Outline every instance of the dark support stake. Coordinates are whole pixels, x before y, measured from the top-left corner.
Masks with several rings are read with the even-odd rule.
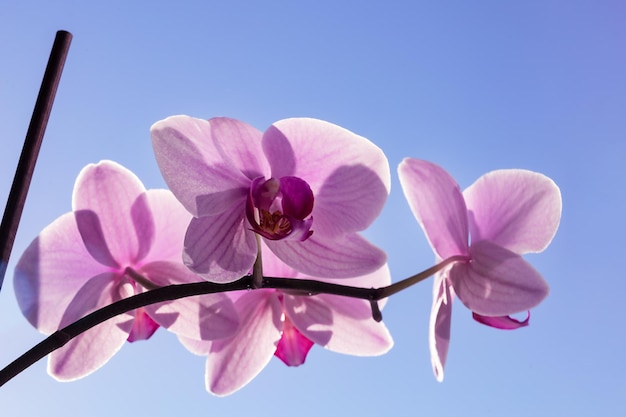
[[[73,35],[66,31],[58,31],[55,38],[27,133],[5,209],[0,227],[0,289],[1,289],[26,198],[36,162],[52,107],[71,41]]]

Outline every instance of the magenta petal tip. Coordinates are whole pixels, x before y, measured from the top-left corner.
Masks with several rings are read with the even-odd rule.
[[[523,320],[519,320],[514,318],[510,316],[503,316],[493,317],[485,316],[472,312],[473,319],[480,323],[485,325],[491,327],[504,330],[514,330],[519,328],[529,326],[530,312],[531,311],[527,311],[527,317]]]

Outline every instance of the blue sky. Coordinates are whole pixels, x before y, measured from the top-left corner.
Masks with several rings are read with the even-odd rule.
[[[434,257],[402,194],[396,174],[397,164],[406,156],[430,160],[446,168],[464,188],[487,171],[503,168],[522,168],[543,172],[561,187],[564,208],[560,231],[545,253],[527,257],[551,284],[551,296],[532,312],[531,326],[514,332],[497,331],[475,323],[461,303],[455,304],[451,346],[444,383],[437,383],[431,373],[427,337],[432,288],[429,281],[393,297],[382,313],[396,343],[390,354],[375,358],[352,358],[314,347],[302,368],[288,368],[275,359],[251,384],[228,398],[215,398],[204,390],[204,358],[191,355],[168,332],[160,330],[149,342],[127,344],[103,369],[80,381],[59,384],[47,375],[43,360],[0,389],[2,415],[181,415],[389,415],[624,416],[626,331],[620,312],[626,285],[622,266],[626,242],[626,118],[625,2],[617,1],[428,2],[318,1],[245,2],[241,1],[138,2],[110,1],[97,4],[75,1],[41,2],[6,0],[0,4],[0,201],[5,201],[56,29],[69,30],[74,37],[0,298],[0,365],[6,364],[43,338],[24,320],[16,304],[11,283],[13,266],[26,246],[49,223],[70,209],[73,183],[83,165],[112,158],[135,172],[148,188],[165,187],[149,144],[149,125],[172,114],[187,114],[198,117],[230,116],[247,122],[262,130],[278,119],[297,116],[316,117],[336,123],[372,140],[386,152],[392,168],[392,190],[386,208],[365,235],[387,252],[394,281],[431,266]]]

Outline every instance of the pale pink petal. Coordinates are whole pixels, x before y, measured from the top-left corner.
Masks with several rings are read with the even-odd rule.
[[[273,277],[296,278],[311,279],[324,282],[337,283],[336,278],[316,277],[298,272],[277,257],[262,240],[262,255],[264,275]],[[391,284],[391,277],[388,265],[386,263],[378,269],[372,272],[359,276],[346,278],[342,278],[340,284],[343,285],[365,288],[377,288],[386,286]],[[383,304],[387,299],[379,301]]]
[[[136,341],[149,339],[158,329],[160,325],[150,318],[150,317],[144,308],[139,308],[134,311],[135,318],[132,323],[132,328],[128,336],[127,341],[132,343]]]
[[[450,344],[452,305],[454,294],[453,290],[446,278],[446,273],[441,273],[436,275],[434,283],[434,295],[430,318],[429,333],[429,344],[431,357],[431,361],[435,377],[440,383],[444,378],[444,369]]]
[[[288,317],[285,317],[283,324],[281,337],[276,350],[275,355],[288,366],[297,366],[302,365],[305,361],[308,353],[314,344],[314,342],[303,336],[291,322]]]
[[[69,381],[85,377],[102,366],[119,350],[126,340],[132,327],[133,315],[123,313],[100,324],[73,339],[64,346],[49,355],[48,372],[57,379],[63,381]],[[120,284],[115,274],[108,273],[92,278],[82,287],[68,307],[59,327],[64,327],[91,312],[133,294],[131,284]]]
[[[263,243],[263,249],[262,254],[264,275],[271,277],[298,278],[309,279],[337,284],[337,278],[315,277],[301,273],[292,268],[282,261]],[[342,278],[340,284],[343,285],[364,288],[379,288],[387,286],[391,284],[391,277],[388,265],[385,263],[383,266],[373,272],[356,277]],[[378,302],[380,309],[388,302],[388,297]],[[371,310],[368,316],[371,317]]]
[[[539,173],[518,169],[494,171],[482,176],[464,192],[470,220],[470,230],[472,241],[489,240],[519,254],[544,251],[556,233],[560,221],[562,204],[559,188],[551,179]]]
[[[440,259],[444,259],[453,255],[466,255],[468,250],[468,235],[467,212],[463,196],[457,183],[447,172],[440,167],[430,162],[409,158],[405,158],[398,167],[400,182],[406,198],[412,211],[418,222],[422,227],[431,246]]]
[[[73,213],[75,218],[75,222],[80,234],[79,238],[91,257],[105,267],[116,269],[120,268],[120,264],[115,258],[109,249],[104,234],[102,223],[96,212],[89,210],[78,210]]]
[[[226,118],[216,118],[208,121],[180,115],[169,117],[154,124],[151,128],[152,142],[158,165],[168,186],[189,212],[197,216],[214,215],[230,208],[236,202],[246,197],[250,182],[253,178],[269,174],[268,164],[262,156],[261,141],[261,132],[243,122]]]
[[[305,241],[273,241],[265,240],[265,242],[275,255],[290,266],[303,273],[311,276],[331,278],[349,278],[373,272],[382,266],[386,261],[386,253],[370,243],[364,238],[358,234],[354,233],[330,240],[318,238],[315,234]]]
[[[388,162],[382,151],[370,141],[343,128],[321,120],[302,118],[280,120],[274,124],[263,134],[263,149],[270,163],[273,177],[296,176],[306,181],[314,192],[315,200],[312,214],[313,218],[313,230],[320,235],[332,237],[346,233],[360,231],[368,227],[381,211],[390,190],[390,176]]]
[[[540,274],[527,262],[517,254],[488,241],[474,242],[470,249],[471,263],[456,263],[450,271],[450,279],[454,287],[455,293],[468,309],[481,315],[492,316],[504,316],[523,311],[528,310],[537,305],[548,295],[549,289],[547,284]]]
[[[388,265],[386,262],[383,266],[373,272],[359,276],[347,278],[342,278],[340,282],[333,278],[319,277],[313,277],[302,273],[298,273],[294,276],[298,278],[312,279],[324,282],[364,288],[378,288],[387,286],[391,284],[391,277]],[[379,305],[382,305],[386,303],[387,299],[379,300]]]
[[[62,316],[70,302],[79,290],[89,279],[106,271],[108,269],[92,258],[83,245],[73,213],[67,213],[57,219],[43,230],[40,234],[27,248],[17,263],[14,273],[14,288],[18,303],[23,313],[32,325],[45,334],[49,334],[57,330]]]
[[[166,261],[182,262],[182,255],[184,239],[185,234],[192,217],[184,208],[169,190],[148,190],[146,194],[154,222],[155,228],[155,238],[148,254],[142,261],[142,263],[147,263],[155,261]]]
[[[133,222],[134,230],[138,240],[138,247],[136,255],[132,260],[133,263],[137,263],[143,260],[151,249],[156,236],[155,226],[152,215],[152,211],[148,201],[146,192],[144,192],[136,199],[131,208],[130,214]],[[127,230],[124,239],[130,233]],[[119,234],[117,239],[120,239]]]
[[[369,301],[339,296],[323,294],[312,296],[300,296],[285,294],[283,302],[286,315],[305,337],[330,350],[340,353],[361,356],[370,356],[381,355],[389,351],[393,344],[392,338],[384,324],[373,320]]]
[[[294,278],[301,276],[301,274],[281,260],[273,253],[267,245],[265,239],[261,240],[262,255],[263,275],[271,277]]]
[[[200,340],[177,335],[179,340],[183,346],[187,349],[192,353],[198,355],[205,356],[209,354],[213,342],[208,340]],[[250,294],[250,291],[246,290],[236,291],[225,293],[234,303],[240,298],[247,294]]]
[[[244,209],[243,204],[234,207],[218,215],[192,219],[185,237],[185,247],[183,257],[184,263],[192,270],[206,279],[213,282],[230,282],[240,278],[250,271],[256,257],[256,240],[253,232],[248,230],[249,224],[243,215]]]
[[[474,320],[482,324],[499,329],[506,330],[512,330],[528,326],[530,317],[530,312],[527,313],[527,317],[523,320],[519,320],[510,316],[501,316],[495,317],[483,316],[473,312],[472,315]]]
[[[83,169],[76,180],[73,197],[73,209],[76,213],[76,221],[83,241],[90,254],[96,259],[111,267],[133,263],[145,256],[154,238],[154,228],[150,210],[144,195],[145,189],[142,183],[131,171],[112,161],[102,161],[97,164],[90,164]],[[117,265],[111,265],[112,260],[116,261]],[[120,239],[120,235],[124,235],[124,239]]]
[[[248,383],[265,367],[272,357],[280,340],[282,325],[282,307],[276,292],[271,290],[256,290],[247,293],[240,297],[235,304],[242,323],[237,334],[233,337],[212,342],[206,365],[206,386],[208,391],[219,396],[228,395],[236,391]]]
[[[195,355],[204,356],[208,355],[210,351],[211,346],[213,342],[206,340],[198,340],[190,338],[185,337],[177,334],[177,336],[180,342],[185,348]]]
[[[144,307],[150,317],[162,326],[177,334],[188,338],[204,340],[213,340],[233,336],[239,324],[239,318],[229,297],[222,293],[216,293],[184,298],[167,302],[154,304]],[[201,277],[193,273],[183,265],[171,262],[154,262],[143,266],[139,272],[146,278],[157,286],[162,286],[203,281]]]

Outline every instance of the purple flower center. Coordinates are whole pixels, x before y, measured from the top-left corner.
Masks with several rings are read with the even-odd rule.
[[[253,180],[247,200],[246,215],[253,231],[270,240],[291,239],[305,240],[313,234],[311,227],[313,219],[309,216],[313,210],[314,197],[310,186],[303,180],[297,177],[286,176],[279,179],[271,178],[267,180],[263,177],[259,177]]]

